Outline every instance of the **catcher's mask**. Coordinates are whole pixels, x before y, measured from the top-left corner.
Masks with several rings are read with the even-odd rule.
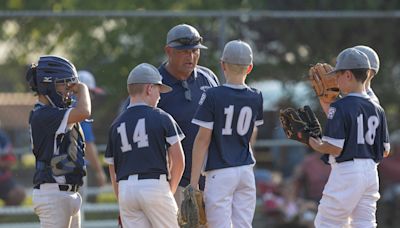
[[[78,83],[78,79],[76,70],[74,65],[66,59],[56,56],[41,56],[38,63],[36,67],[36,80],[37,90],[38,94],[45,95],[49,101],[54,107],[65,108],[70,107],[72,103],[72,92],[68,90],[73,84]],[[61,89],[60,93],[60,87],[65,86]]]

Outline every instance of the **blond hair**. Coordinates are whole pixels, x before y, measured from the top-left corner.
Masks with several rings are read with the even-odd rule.
[[[141,94],[145,91],[145,86],[148,84],[130,84],[127,86],[128,94],[132,96],[136,95],[140,95]]]
[[[234,75],[246,75],[248,70],[249,65],[232,64],[224,62],[226,67],[226,71],[227,69],[228,73],[230,73]]]

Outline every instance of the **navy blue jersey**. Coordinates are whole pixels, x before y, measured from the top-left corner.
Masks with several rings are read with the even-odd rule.
[[[242,85],[227,85],[215,88],[211,88],[204,93],[200,101],[200,105],[192,122],[198,125],[212,130],[212,137],[208,151],[208,156],[205,171],[209,170],[253,164],[255,161],[249,143],[254,127],[263,124],[263,100],[261,92],[255,89]]]
[[[83,181],[82,179],[85,174],[81,173],[72,173],[61,176],[54,176],[51,171],[50,164],[51,159],[56,155],[67,154],[67,148],[71,142],[65,139],[65,137],[71,130],[67,125],[69,113],[72,109],[62,109],[41,104],[42,103],[37,103],[34,107],[30,114],[29,120],[31,135],[32,150],[36,160],[36,169],[33,181],[35,185],[45,183],[75,184],[82,185]],[[75,144],[77,148],[79,160],[82,166],[84,166],[83,156],[84,140],[81,130],[80,133],[73,144]],[[80,125],[77,122],[77,128],[80,129]]]
[[[331,104],[328,113],[328,118],[322,140],[327,142],[335,146],[343,149],[340,155],[336,158],[336,162],[341,162],[351,160],[355,158],[369,158],[377,162],[381,161],[385,150],[390,151],[389,136],[386,117],[383,108],[378,103],[371,101],[371,99],[365,95],[357,94],[350,94],[345,97]],[[324,155],[324,161],[328,161],[328,156]]]
[[[163,78],[163,83],[173,88],[172,92],[160,94],[160,100],[157,106],[172,115],[182,130],[186,137],[182,142],[182,146],[185,154],[185,169],[179,186],[188,186],[191,174],[192,154],[193,144],[198,131],[198,126],[191,123],[192,120],[197,109],[200,98],[203,92],[209,88],[218,86],[219,83],[217,78],[213,72],[205,67],[199,66],[196,67],[189,78],[185,82],[175,79],[166,69],[164,64],[159,67],[159,71]]]
[[[107,164],[114,164],[117,178],[117,181],[127,178],[129,175],[154,173],[163,174],[168,174],[167,161],[167,151],[168,147],[176,143],[184,138],[183,133],[173,118],[169,114],[158,108],[154,108],[144,104],[144,103],[132,105],[115,119],[110,129],[108,142],[105,156]]]

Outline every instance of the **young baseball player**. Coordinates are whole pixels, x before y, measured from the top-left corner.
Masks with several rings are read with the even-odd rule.
[[[364,83],[367,78],[370,65],[368,58],[364,53],[354,48],[347,48],[338,55],[335,68],[331,73],[337,74],[339,88],[344,97],[330,105],[327,116],[327,121],[322,139],[310,138],[309,142],[311,147],[318,152],[323,153],[326,160],[332,167],[328,182],[325,186],[315,221],[315,227],[354,227],[376,227],[376,202],[380,198],[377,165],[390,151],[389,138],[385,113],[382,107],[365,94]]]
[[[162,78],[156,67],[146,63],[137,66],[131,71],[127,80],[127,86],[130,97],[130,106],[114,120],[109,132],[109,138],[105,156],[109,167],[111,179],[119,202],[120,214],[124,228],[135,227],[166,227],[177,228],[177,205],[173,196],[181,178],[184,168],[184,156],[180,142],[185,136],[173,118],[162,110],[156,107],[161,93],[171,92],[172,88],[161,83]]]
[[[367,56],[370,63],[370,67],[368,73],[367,79],[365,80],[364,85],[365,92],[373,101],[378,103],[379,105],[379,99],[374,92],[371,87],[371,82],[375,75],[379,72],[380,62],[378,54],[371,48],[367,46],[361,45],[360,45],[352,47],[354,48],[361,52],[362,52]],[[320,104],[324,112],[327,114],[328,111],[331,103],[330,102],[326,102],[322,99],[319,99]]]
[[[370,62],[370,69],[368,72],[368,76],[366,80],[365,79],[364,87],[366,92],[371,98],[371,99],[379,104],[379,98],[376,96],[371,87],[371,82],[375,75],[379,72],[380,62],[378,54],[371,48],[367,46],[361,45],[360,45],[353,47],[358,50],[362,52],[367,55],[368,59]]]
[[[79,123],[90,116],[91,108],[89,93],[85,84],[79,82],[76,70],[73,64],[66,59],[56,56],[41,56],[37,65],[32,65],[26,74],[26,78],[31,88],[38,96],[38,100],[30,114],[29,120],[31,137],[32,149],[36,159],[36,169],[34,175],[34,187],[32,199],[35,213],[39,216],[41,227],[80,227],[80,208],[83,200],[77,191],[83,183],[83,178],[86,174],[86,168],[84,160],[84,138]],[[71,107],[72,95],[76,97],[77,101],[75,106]]]
[[[247,227],[252,227],[252,221],[254,214],[256,202],[256,192],[253,168],[255,162],[249,141],[254,127],[263,124],[263,100],[261,92],[249,87],[245,83],[246,76],[251,72],[253,56],[250,46],[243,41],[235,40],[227,43],[222,54],[221,63],[227,83],[215,88],[210,88],[205,92],[200,100],[200,105],[191,123],[201,126],[196,137],[193,152],[191,179],[191,184],[194,188],[198,188],[198,180],[205,160],[206,185],[204,192],[204,196],[208,226],[210,228]]]

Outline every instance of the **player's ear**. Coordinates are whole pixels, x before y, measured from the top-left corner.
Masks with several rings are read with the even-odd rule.
[[[251,72],[253,68],[253,64],[250,64],[248,67],[246,74],[250,74],[250,72]]]
[[[150,95],[151,94],[153,87],[152,89],[153,84],[146,84],[145,87],[145,91],[146,95]]]
[[[224,72],[226,70],[225,63],[222,61],[220,61],[221,68],[222,68]]]
[[[173,50],[172,49],[172,48],[166,45],[164,48],[165,54],[169,57],[171,54]]]

